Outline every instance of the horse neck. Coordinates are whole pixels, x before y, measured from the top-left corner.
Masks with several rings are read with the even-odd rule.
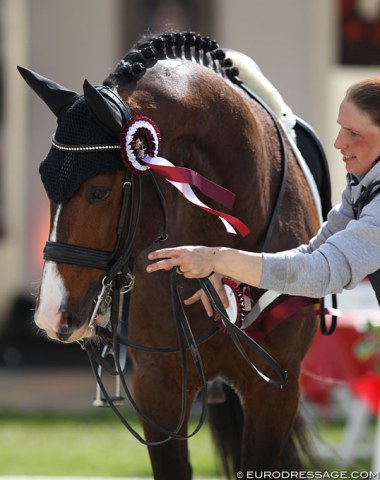
[[[262,242],[282,178],[282,162],[277,132],[272,121],[264,110],[239,90],[214,72],[195,64],[174,60],[158,62],[134,87],[126,85],[119,88],[135,115],[143,115],[152,119],[157,125],[161,133],[162,142],[160,155],[176,165],[191,168],[211,180],[234,192],[236,196],[234,209],[231,213],[248,225],[252,233],[245,239],[226,234],[216,219],[212,218],[176,196],[172,191],[164,186],[171,218],[175,218],[172,234],[173,241],[180,243],[212,243],[229,245],[241,248],[257,249]],[[284,205],[297,199],[302,174],[293,166],[294,156],[290,155],[293,188],[287,188],[284,198]],[[289,211],[280,211],[279,222],[286,222],[289,218]],[[220,205],[207,201],[210,206],[219,209]],[[157,198],[149,200],[144,200],[157,205]]]

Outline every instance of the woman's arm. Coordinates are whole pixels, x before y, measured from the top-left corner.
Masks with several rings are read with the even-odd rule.
[[[188,246],[159,250],[151,253],[148,258],[157,262],[147,266],[148,273],[163,269],[169,270],[176,266],[186,278],[200,278],[215,273],[219,276],[228,276],[238,281],[255,287],[274,290],[292,295],[301,295],[319,298],[329,293],[338,292],[345,288],[351,288],[372,270],[367,261],[370,257],[375,268],[379,268],[380,264],[380,228],[375,199],[371,204],[371,210],[376,212],[375,218],[363,214],[359,221],[352,221],[352,212],[347,198],[344,194],[342,204],[332,209],[325,224],[319,233],[308,246],[272,254],[262,254],[222,247],[214,247]],[[202,298],[198,291],[187,303],[193,303]],[[206,303],[205,308],[211,316],[210,308]]]
[[[262,255],[257,253],[250,252],[223,247],[185,246],[183,247],[171,248],[158,250],[149,254],[148,258],[157,262],[148,265],[147,270],[150,273],[159,270],[170,270],[175,266],[187,278],[201,278],[216,273],[233,278],[237,281],[254,286],[258,286],[260,282],[262,273]]]

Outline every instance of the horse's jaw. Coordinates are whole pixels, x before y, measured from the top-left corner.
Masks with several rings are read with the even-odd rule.
[[[46,332],[47,336],[52,339],[64,343],[72,343],[84,338],[94,337],[96,334],[96,326],[106,327],[110,319],[110,313],[109,308],[104,314],[95,316],[94,320],[90,327],[89,323],[93,308],[89,308],[89,314],[82,314],[76,313],[69,307],[69,295],[62,278],[55,263],[50,261],[45,263],[34,320],[37,327]],[[84,322],[82,317],[86,317]]]

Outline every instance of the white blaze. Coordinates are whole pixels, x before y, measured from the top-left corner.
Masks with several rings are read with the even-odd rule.
[[[50,261],[46,261],[44,266],[40,291],[39,305],[35,315],[35,322],[38,327],[47,331],[47,333],[52,337],[59,329],[61,318],[60,308],[64,304],[67,297],[67,292],[65,288],[63,280],[58,271],[56,263]],[[56,212],[51,233],[49,240],[54,242],[56,240],[58,220],[61,209],[61,205],[59,205]]]

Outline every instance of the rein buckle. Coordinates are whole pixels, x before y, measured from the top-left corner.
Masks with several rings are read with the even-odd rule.
[[[120,292],[121,295],[123,295],[130,292],[134,287],[135,281],[135,276],[129,272],[125,274],[125,277],[124,284],[121,289]]]

